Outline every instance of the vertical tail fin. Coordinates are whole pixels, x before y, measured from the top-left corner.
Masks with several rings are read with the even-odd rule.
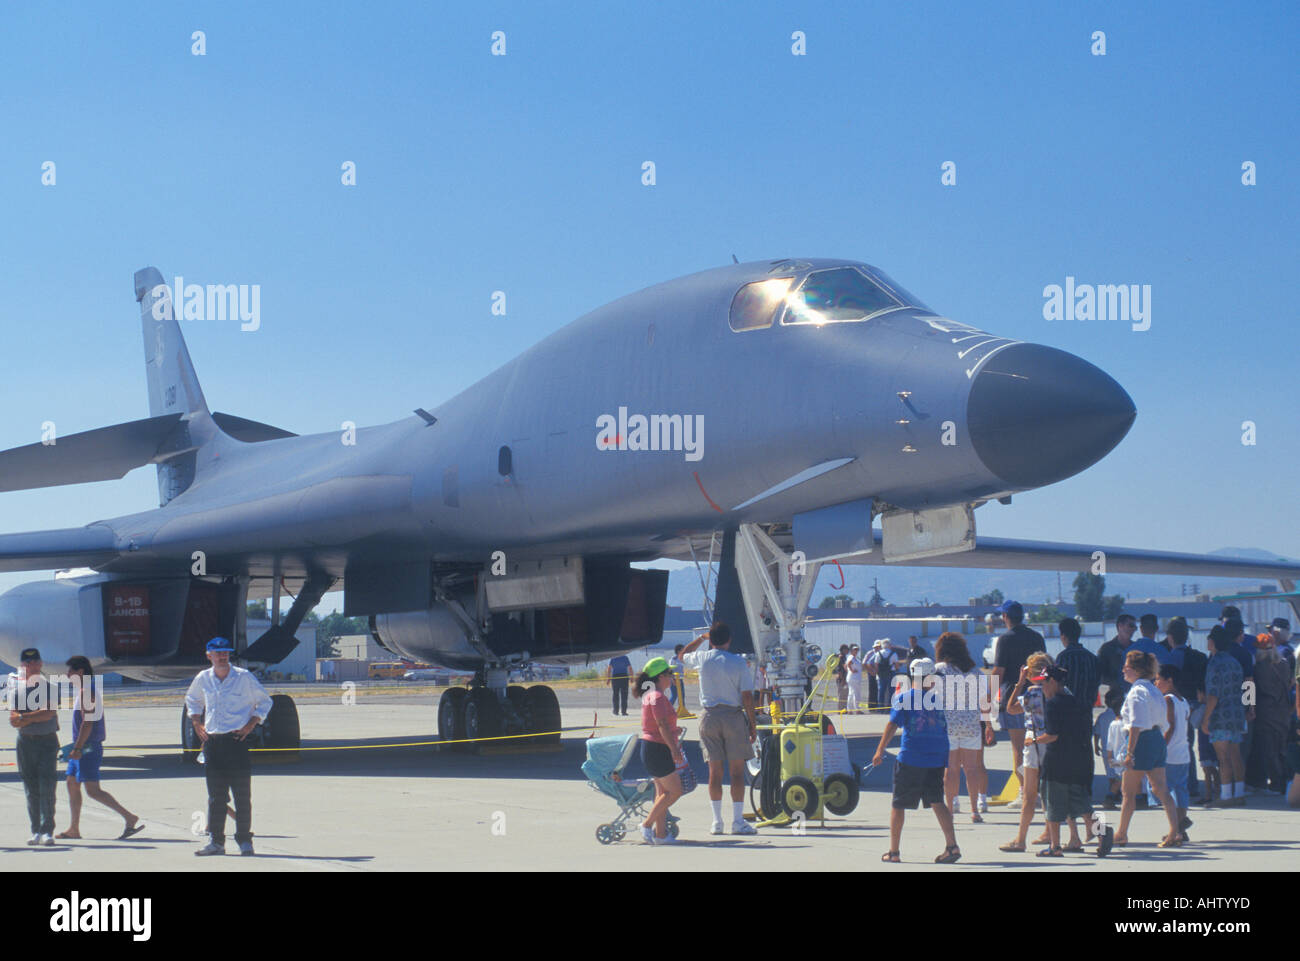
[[[171,293],[157,267],[145,267],[134,274],[135,297],[140,306],[150,412],[152,417],[175,412],[183,414],[181,427],[188,435],[179,439],[178,448],[185,451],[157,465],[160,507],[192,485],[195,476],[197,457],[195,448],[211,439],[216,433],[204,396],[175,316]]]
[[[135,297],[140,306],[151,416],[179,412],[185,414],[208,413],[208,409],[185,343],[176,320],[170,291],[157,268],[148,266],[134,274]]]

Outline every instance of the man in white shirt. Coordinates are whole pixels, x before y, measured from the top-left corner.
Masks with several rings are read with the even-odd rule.
[[[861,687],[863,671],[861,662],[859,658],[859,649],[857,645],[851,645],[846,662],[848,695],[847,702],[847,712],[854,714],[861,714]]]
[[[753,701],[754,675],[745,657],[730,652],[731,632],[725,623],[716,620],[709,631],[697,637],[683,648],[680,658],[687,668],[698,672],[702,711],[699,733],[704,755],[709,767],[709,792],[712,808],[711,835],[723,834],[722,807],[722,781],[724,769],[728,769],[733,807],[732,834],[748,835],[758,833],[744,819],[745,762],[753,757],[753,743],[756,737],[756,722]],[[710,650],[696,651],[706,637],[710,640]]]
[[[228,796],[233,795],[235,811],[235,840],[242,856],[253,856],[251,825],[251,767],[249,759],[247,737],[268,714],[272,704],[270,696],[250,671],[229,664],[233,646],[226,638],[216,637],[207,643],[207,657],[212,666],[195,677],[186,694],[185,705],[196,733],[203,746],[208,798],[208,844],[194,853],[199,856],[225,854],[225,824]]]

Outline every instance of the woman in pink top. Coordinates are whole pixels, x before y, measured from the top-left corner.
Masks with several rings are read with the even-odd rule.
[[[641,828],[644,843],[668,844],[677,842],[667,831],[667,816],[669,808],[683,793],[676,766],[685,762],[677,737],[677,715],[666,693],[674,681],[671,669],[665,658],[657,657],[650,660],[636,679],[634,693],[642,702],[640,746],[642,761],[654,780],[656,791],[655,801]]]

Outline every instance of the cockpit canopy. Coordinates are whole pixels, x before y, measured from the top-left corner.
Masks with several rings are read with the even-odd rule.
[[[810,271],[801,278],[795,275],[771,278],[746,284],[734,296],[730,312],[730,325],[733,330],[744,331],[770,327],[780,319],[780,325],[817,325],[864,321],[888,311],[911,307],[929,312],[928,307],[880,271],[862,266],[842,266]]]

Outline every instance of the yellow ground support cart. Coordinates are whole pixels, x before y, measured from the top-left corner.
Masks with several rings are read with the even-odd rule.
[[[829,716],[823,712],[809,710],[813,700],[834,671],[838,658],[832,655],[817,683],[797,714],[792,717],[779,715],[774,705],[772,724],[759,726],[759,756],[756,763],[751,762],[751,806],[761,826],[788,824],[797,817],[805,820],[824,819],[826,812],[843,817],[856,809],[860,794],[858,776],[849,760],[847,739],[836,732]]]

